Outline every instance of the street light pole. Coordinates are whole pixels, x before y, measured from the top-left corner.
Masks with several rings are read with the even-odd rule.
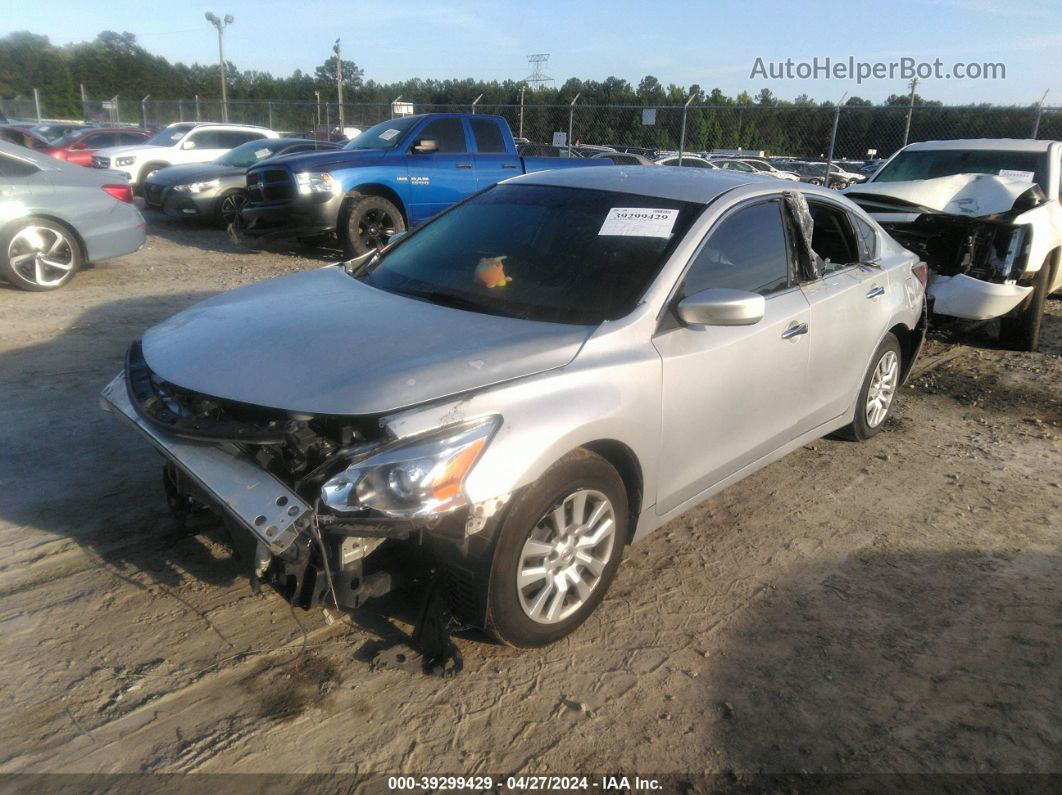
[[[230,14],[226,14],[222,20],[211,12],[206,12],[205,18],[217,28],[218,34],[219,58],[221,82],[222,116],[222,121],[227,122],[228,118],[227,86],[225,58],[223,52],[223,32],[225,27],[234,22],[234,17]]]
[[[334,47],[336,58],[336,72],[338,96],[339,123],[340,133],[342,136],[345,123],[343,101],[343,84],[342,63],[340,45],[340,39],[337,37]]]

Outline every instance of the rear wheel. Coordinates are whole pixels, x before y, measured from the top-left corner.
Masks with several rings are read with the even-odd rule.
[[[401,212],[392,202],[380,196],[356,196],[351,202],[347,210],[346,222],[341,228],[341,236],[347,256],[356,257],[384,247],[392,236],[406,229]]]
[[[840,431],[840,435],[855,441],[865,441],[880,432],[891,410],[900,381],[902,354],[899,342],[893,333],[888,333],[873,356],[857,398],[855,416],[853,422]]]
[[[1045,302],[1050,286],[1052,268],[1049,255],[1042,265],[1037,275],[1034,290],[1014,311],[1000,320],[1000,343],[1006,347],[1015,350],[1032,352],[1038,349]]]
[[[624,483],[614,468],[596,454],[580,448],[557,463],[516,499],[502,526],[494,556],[488,594],[488,630],[501,641],[519,647],[539,647],[558,641],[578,628],[602,600],[618,568],[628,534],[628,504]]]
[[[45,291],[57,289],[70,281],[82,264],[82,257],[79,243],[68,229],[56,223],[42,219],[30,219],[21,221],[10,227],[0,238],[0,272],[7,281],[17,288],[28,291]]]

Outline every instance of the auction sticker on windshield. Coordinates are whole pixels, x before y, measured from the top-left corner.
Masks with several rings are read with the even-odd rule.
[[[380,138],[386,141],[389,141],[400,133],[400,130],[394,129],[388,129],[378,135]]]
[[[1004,177],[1027,182],[1032,182],[1035,176],[1034,172],[1021,170],[1001,169],[998,175]]]
[[[610,235],[617,236],[669,237],[679,213],[679,209],[621,208],[611,208],[598,234],[602,236]]]

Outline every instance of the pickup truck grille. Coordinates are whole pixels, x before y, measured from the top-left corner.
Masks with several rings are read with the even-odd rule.
[[[247,187],[250,203],[269,203],[289,201],[294,197],[294,185],[291,173],[285,170],[275,169],[277,170],[265,169],[249,172],[247,176]]]

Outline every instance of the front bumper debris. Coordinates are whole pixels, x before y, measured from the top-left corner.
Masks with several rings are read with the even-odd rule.
[[[950,276],[933,276],[928,288],[928,294],[933,300],[933,310],[936,314],[972,320],[987,320],[1005,315],[1024,300],[1035,289],[1014,284],[993,283],[962,274]]]
[[[167,433],[143,418],[134,407],[128,392],[126,377],[124,373],[115,377],[101,392],[101,406],[144,436],[165,458],[207,495],[243,528],[250,532],[275,555],[283,555],[303,530],[308,527],[312,516],[312,508],[287,486],[233,448],[190,440]]]

